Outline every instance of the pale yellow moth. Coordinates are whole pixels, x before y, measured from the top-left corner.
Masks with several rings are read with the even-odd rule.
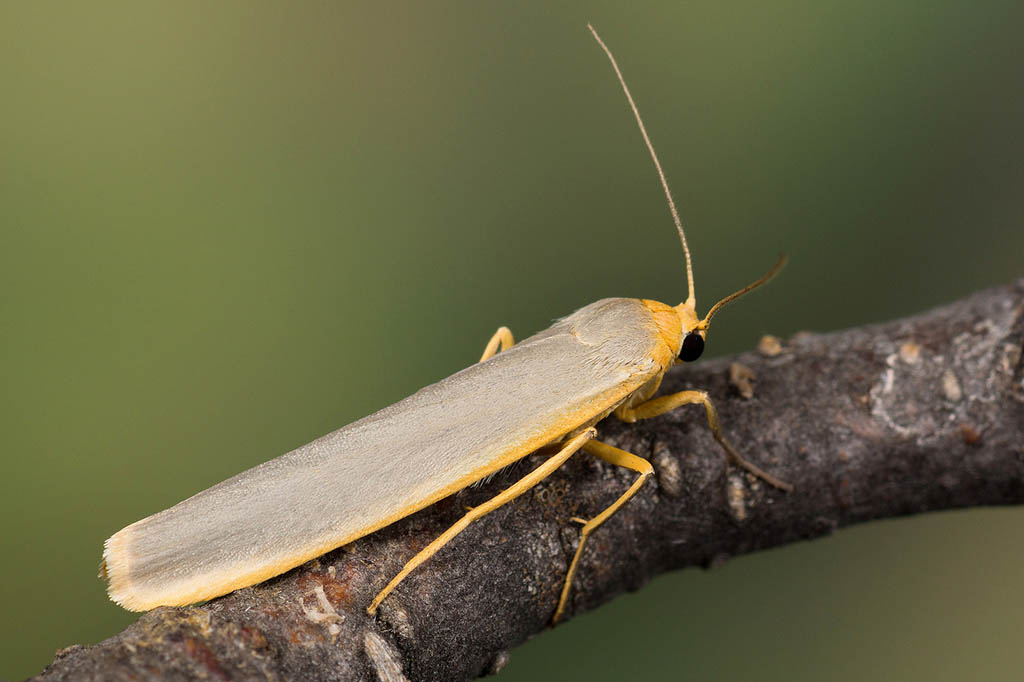
[[[704,391],[690,390],[653,398],[666,371],[676,363],[695,361],[702,352],[710,320],[724,304],[766,282],[782,266],[782,259],[765,276],[715,304],[702,319],[697,315],[690,253],[678,214],[654,150],[614,57],[591,26],[593,35],[611,61],[657,169],[685,252],[688,298],[675,307],[651,300],[618,298],[598,300],[516,345],[508,328],[500,328],[488,342],[480,362],[419,391],[401,401],[286,454],[248,470],[115,533],[105,542],[102,573],[109,579],[109,598],[127,609],[141,611],[164,605],[186,605],[259,583],[401,519],[513,463],[545,445],[559,444],[556,454],[493,499],[477,507],[410,560],[367,606],[370,613],[413,570],[473,521],[533,487],[579,450],[639,473],[638,478],[613,504],[585,523],[552,618],[555,622],[562,614],[587,536],[638,491],[654,470],[646,460],[595,439],[595,425],[611,413],[628,422],[654,417],[685,404],[703,405],[713,435],[732,462],[782,490],[791,487],[743,459],[724,437],[714,406]]]

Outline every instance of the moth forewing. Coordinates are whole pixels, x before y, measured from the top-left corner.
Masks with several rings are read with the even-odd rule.
[[[587,306],[540,333],[485,361],[471,366],[365,418],[246,471],[119,531],[105,543],[104,560],[112,600],[131,610],[146,610],[162,605],[181,605],[211,598],[262,581],[385,526],[455,492],[568,433],[611,409],[663,368],[652,358],[656,355],[668,358],[650,312],[635,299],[606,299]]]

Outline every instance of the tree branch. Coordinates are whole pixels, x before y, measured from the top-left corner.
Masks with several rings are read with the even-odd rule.
[[[608,419],[599,426],[602,439],[652,460],[657,477],[590,538],[572,591],[568,616],[597,606],[669,569],[718,563],[726,557],[822,535],[859,521],[958,507],[1024,502],[1024,363],[1024,279],[913,318],[826,335],[798,334],[776,354],[769,347],[671,372],[662,392],[704,387],[717,402],[726,432],[742,453],[767,470],[796,485],[788,495],[727,466],[697,407],[631,426]],[[94,646],[63,649],[38,680],[220,679],[315,680],[468,680],[501,667],[509,649],[548,627],[579,532],[571,517],[595,515],[623,492],[636,475],[579,455],[531,492],[477,522],[410,576],[384,603],[375,621],[364,610],[374,595],[408,558],[461,516],[466,506],[478,505],[540,462],[538,454],[482,486],[474,487],[276,579],[193,608],[162,608],[146,614],[123,632]]]

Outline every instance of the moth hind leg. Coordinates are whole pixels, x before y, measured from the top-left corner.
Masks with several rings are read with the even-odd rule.
[[[552,624],[556,623],[564,612],[571,589],[572,582],[587,538],[592,532],[609,518],[623,505],[636,494],[653,472],[653,467],[648,461],[631,453],[599,441],[593,440],[583,446],[584,451],[609,463],[636,471],[641,474],[626,491],[609,506],[590,520],[574,519],[583,523],[580,539],[566,576],[555,613],[552,619]]]

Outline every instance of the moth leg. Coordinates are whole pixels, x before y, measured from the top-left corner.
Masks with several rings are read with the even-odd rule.
[[[742,457],[725,437],[722,432],[718,412],[706,392],[697,390],[688,390],[652,399],[634,407],[621,407],[616,410],[616,415],[624,421],[633,422],[658,416],[683,405],[692,404],[702,404],[705,408],[710,429],[713,436],[726,453],[729,461],[755,475],[771,485],[787,492],[793,489],[792,485],[769,474]]]
[[[640,474],[639,478],[612,504],[590,520],[584,522],[579,543],[567,573],[556,610],[551,623],[556,623],[564,611],[573,580],[587,537],[631,498],[636,494],[645,482],[653,473],[652,465],[646,460],[628,452],[599,441],[593,440],[583,446],[584,451],[609,463],[636,471]]]
[[[514,339],[511,330],[507,327],[503,326],[498,328],[487,344],[480,360],[482,362],[495,355],[498,351],[500,343],[500,350],[504,351],[514,345]]]
[[[469,525],[473,521],[514,499],[534,486],[553,472],[588,441],[596,435],[595,428],[589,428],[569,440],[556,454],[508,488],[486,502],[472,509],[457,522],[407,562],[401,570],[374,598],[367,610],[372,616],[380,604],[411,571],[428,559]]]

